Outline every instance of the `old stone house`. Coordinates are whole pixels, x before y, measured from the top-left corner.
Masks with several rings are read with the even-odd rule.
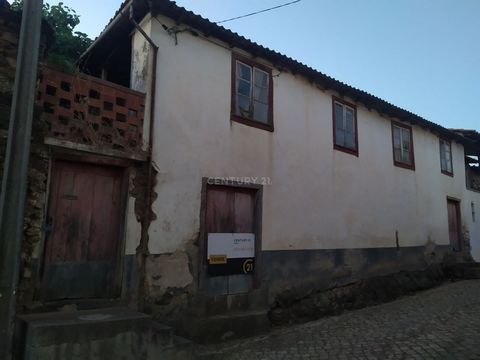
[[[327,289],[371,276],[427,267],[434,262],[480,260],[480,193],[478,169],[480,142],[478,132],[461,130],[449,130],[249,40],[165,0],[149,2],[127,0],[78,63],[82,73],[68,74],[44,65],[39,85],[38,104],[42,107],[41,166],[32,168],[36,180],[30,183],[29,203],[38,213],[34,225],[27,224],[19,306],[25,311],[38,311],[74,305],[78,308],[129,305],[174,325],[188,335],[202,337],[206,325],[211,333],[222,333],[229,327],[239,332],[247,326],[268,327],[267,309],[285,291],[302,293],[305,289]]]
[[[118,73],[129,70],[129,85],[153,98],[152,158],[156,172],[155,199],[151,208],[156,217],[149,226],[148,239],[142,239],[138,223],[127,221],[127,227],[138,230],[125,240],[128,248],[145,250],[144,295],[146,308],[162,317],[176,317],[189,309],[200,315],[213,315],[230,310],[263,310],[285,289],[307,287],[328,287],[358,278],[406,269],[417,269],[450,256],[479,256],[480,226],[474,215],[480,196],[465,174],[476,171],[465,162],[466,155],[479,156],[479,141],[464,133],[451,131],[362,91],[353,88],[212,23],[168,1],[154,1],[150,9],[139,2],[127,1],[82,59],[83,71],[115,81],[125,81],[127,76]],[[133,23],[138,23],[148,39]]]

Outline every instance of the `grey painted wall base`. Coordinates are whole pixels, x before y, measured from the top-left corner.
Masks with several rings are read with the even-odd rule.
[[[135,306],[137,302],[139,284],[139,280],[138,267],[136,255],[124,255],[123,269],[122,294],[121,298],[128,304],[131,306]]]
[[[181,334],[201,342],[219,341],[224,336],[240,337],[265,331],[269,326],[259,326],[258,320],[263,318],[257,315],[269,311],[275,303],[276,298],[286,290],[300,298],[310,293],[317,292],[345,285],[363,279],[405,271],[424,270],[430,265],[444,262],[450,256],[454,256],[449,246],[430,243],[424,246],[398,248],[380,248],[278,251],[262,251],[261,262],[257,268],[260,281],[253,290],[243,294],[220,295],[209,293],[207,289],[194,294],[187,310],[175,325]],[[232,319],[242,319],[235,324]],[[206,333],[205,328],[215,330]]]
[[[324,290],[369,277],[389,274],[405,270],[421,270],[432,264],[443,262],[446,256],[453,254],[449,245],[436,245],[432,243],[423,246],[398,248],[373,248],[351,249],[262,251],[260,264],[256,271],[260,272],[259,276],[260,280],[253,289],[243,294],[230,294],[220,295],[216,293],[211,293],[206,289],[197,293],[189,309],[197,316],[211,316],[236,311],[258,310],[268,308],[274,300],[276,295],[286,290],[292,290],[298,293],[316,290]]]
[[[322,290],[346,284],[356,280],[373,276],[384,275],[404,270],[420,270],[425,268],[430,264],[442,262],[447,254],[451,254],[450,245],[436,245],[431,243],[423,246],[396,248],[372,248],[350,249],[275,251],[266,251],[262,252],[261,276],[262,280],[262,286],[268,286],[268,302],[272,302],[277,294],[285,290],[290,289],[300,293],[309,291],[313,289]]]

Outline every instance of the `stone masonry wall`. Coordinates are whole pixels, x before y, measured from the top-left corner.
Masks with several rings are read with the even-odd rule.
[[[35,108],[32,132],[32,137],[26,206],[25,210],[24,239],[21,250],[21,265],[18,304],[23,304],[33,301],[35,275],[38,264],[37,260],[41,255],[41,246],[43,235],[44,212],[46,200],[49,159],[48,150],[43,143],[43,126],[40,120],[40,109]],[[10,111],[15,76],[18,40],[21,19],[20,15],[11,11],[4,4],[0,9],[0,182],[3,176],[3,169],[9,123]],[[40,59],[43,58],[49,38],[43,32],[42,37],[40,55]]]

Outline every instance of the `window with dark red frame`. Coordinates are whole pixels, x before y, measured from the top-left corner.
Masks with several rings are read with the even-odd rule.
[[[394,164],[397,166],[413,170],[415,170],[414,154],[413,141],[413,132],[411,127],[407,125],[400,123],[396,122],[392,122],[392,140],[393,152]]]
[[[441,172],[447,175],[452,176],[453,176],[452,154],[451,147],[451,142],[443,139],[439,139],[440,149],[440,154]]]
[[[356,106],[334,97],[333,100],[333,126],[334,148],[338,150],[353,154],[358,156],[358,146],[357,123]]]
[[[249,59],[233,54],[232,59],[232,100],[231,119],[249,125],[271,131],[273,131],[273,89],[271,69],[261,64],[256,63]]]

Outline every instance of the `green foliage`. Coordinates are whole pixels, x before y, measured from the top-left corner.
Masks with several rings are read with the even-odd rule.
[[[55,34],[55,38],[54,43],[50,49],[47,57],[47,61],[61,66],[69,70],[75,69],[75,62],[79,57],[88,47],[93,41],[84,33],[73,30],[80,22],[80,18],[73,8],[66,6],[61,2],[56,5],[43,4],[43,17],[49,23],[53,29]],[[21,11],[23,6],[23,0],[14,0],[11,5],[11,9],[17,11]]]

